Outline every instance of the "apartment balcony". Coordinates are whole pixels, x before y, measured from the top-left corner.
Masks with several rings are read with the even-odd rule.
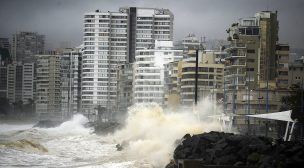
[[[279,79],[283,80],[281,79],[285,80],[288,80],[289,78],[289,76],[285,75],[278,75],[277,79],[281,80]]]
[[[162,93],[165,91],[161,90],[135,90],[134,93]]]
[[[184,78],[186,79],[181,79],[181,82],[195,82],[195,78]],[[206,79],[198,78],[198,82],[205,82],[214,81],[216,80],[210,79]],[[200,83],[197,85],[202,85]],[[193,84],[194,86],[194,83]]]
[[[241,62],[237,63],[229,63],[225,64],[225,68],[234,68],[245,67],[246,66],[246,62]]]
[[[243,73],[232,73],[226,74],[225,73],[224,78],[229,78],[227,79],[231,78],[240,77],[244,77],[246,75],[245,72]]]
[[[287,67],[278,67],[278,71],[289,71],[289,68]]]
[[[145,78],[147,79],[134,79],[134,82],[147,82],[145,81],[152,82],[161,82],[161,80],[159,79],[149,79]],[[135,85],[137,85],[136,83]],[[139,84],[138,83],[138,85],[139,85]],[[144,85],[144,84],[143,83],[143,85]]]
[[[246,49],[246,44],[243,44],[238,43],[230,45],[230,48],[229,46],[228,50],[231,49]]]
[[[194,97],[193,99],[189,98],[182,98],[182,102],[184,103],[185,102],[193,102],[194,101]]]
[[[137,96],[139,97],[134,97],[135,102],[136,101],[141,100],[146,100],[147,102],[151,100],[154,102],[162,101],[162,98],[164,97],[160,97],[152,96],[154,97],[149,96],[145,96],[141,97]]]
[[[242,82],[236,82],[234,83],[229,83],[224,86],[228,87],[233,87],[240,86],[245,86],[246,85],[245,82],[241,83]],[[228,88],[228,89],[229,89],[230,88]]]
[[[181,88],[194,88],[195,87],[194,83],[193,85],[182,85]]]
[[[194,95],[195,94],[194,91],[183,91],[185,92],[181,91],[181,95]]]
[[[176,85],[178,83],[177,80],[176,80],[172,81],[171,85],[172,84]]]
[[[229,55],[229,56],[225,58],[226,60],[235,59],[246,58],[246,54],[243,55],[239,54],[234,55],[233,53],[233,55]]]

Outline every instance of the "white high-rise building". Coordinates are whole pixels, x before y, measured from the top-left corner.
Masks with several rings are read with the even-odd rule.
[[[128,56],[128,60],[131,64],[135,59],[135,51],[139,49],[155,48],[155,40],[164,41],[173,41],[173,23],[174,17],[171,11],[167,9],[146,8],[130,7],[128,8],[120,8],[120,11],[128,13],[129,18],[128,19],[129,22],[128,27],[128,43],[129,41],[128,49],[129,47]]]
[[[22,102],[26,104],[31,102],[28,102],[34,99],[34,63],[25,63],[24,62],[23,67],[22,90]]]
[[[84,19],[84,49],[82,63],[83,63],[82,68],[82,111],[86,113],[91,113],[99,105],[110,108],[115,105],[116,95],[116,88],[117,82],[116,78],[117,72],[117,65],[126,63],[127,53],[127,37],[128,15],[127,13],[115,12],[101,12],[98,9],[94,12],[85,14]]]
[[[118,66],[127,63],[133,63],[135,59],[135,51],[141,49],[151,49],[155,47],[155,40],[162,40],[167,41],[173,39],[173,14],[167,9],[138,8],[134,7],[128,8],[120,8],[118,12],[102,12],[98,10],[84,15],[84,46],[82,72],[82,111],[86,113],[90,113],[94,112],[96,107],[100,105],[112,111],[116,107],[117,93],[117,72]]]
[[[165,85],[164,72],[165,64],[183,59],[183,50],[173,50],[173,41],[155,41],[155,49],[144,49],[136,51],[136,60],[134,64],[134,73],[133,94],[134,103],[154,102],[158,103],[162,105],[164,102],[164,89]]]

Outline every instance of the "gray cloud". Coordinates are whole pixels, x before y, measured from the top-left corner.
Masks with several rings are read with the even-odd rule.
[[[35,31],[46,35],[47,44],[49,48],[59,47],[61,42],[70,42],[72,46],[78,45],[82,42],[83,26],[83,14],[98,9],[105,11],[117,11],[119,7],[126,6],[168,8],[175,14],[175,23],[174,32],[176,40],[180,39],[189,33],[194,33],[198,35],[203,35],[210,39],[218,38],[225,39],[227,35],[225,31],[232,23],[237,21],[242,17],[252,17],[257,11],[268,10],[278,10],[278,16],[280,24],[280,42],[284,43],[288,43],[293,47],[299,47],[304,48],[304,24],[302,16],[304,16],[304,0],[291,0],[289,1],[283,0],[197,0],[107,0],[1,0],[0,5],[0,36],[5,37],[11,37],[11,34],[18,31]]]

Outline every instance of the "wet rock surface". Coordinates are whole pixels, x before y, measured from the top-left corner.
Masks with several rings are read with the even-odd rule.
[[[304,164],[304,146],[302,142],[292,141],[286,142],[279,140],[274,141],[269,138],[252,136],[242,135],[235,135],[230,133],[214,132],[192,135],[187,134],[183,137],[182,141],[176,148],[174,152],[174,158],[175,162],[180,159],[200,159],[203,165],[220,165],[243,166],[251,166],[264,168],[287,167],[302,167]],[[167,168],[173,168],[177,166],[171,163],[167,165]]]

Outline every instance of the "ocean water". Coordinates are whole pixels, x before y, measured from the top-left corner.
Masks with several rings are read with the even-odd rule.
[[[165,167],[172,157],[173,151],[176,146],[175,141],[187,133],[195,134],[219,129],[219,124],[215,122],[197,120],[196,116],[192,113],[164,112],[162,108],[156,104],[146,104],[136,105],[130,108],[125,127],[112,134],[105,136],[101,136],[94,134],[94,129],[83,126],[88,122],[87,118],[80,114],[76,115],[69,121],[63,123],[59,126],[54,128],[32,128],[33,124],[22,125],[6,124],[0,124],[0,167],[31,167],[35,168],[50,167],[58,168],[62,167],[109,168],[158,168]],[[116,146],[118,144],[125,144],[123,151],[117,151]]]

